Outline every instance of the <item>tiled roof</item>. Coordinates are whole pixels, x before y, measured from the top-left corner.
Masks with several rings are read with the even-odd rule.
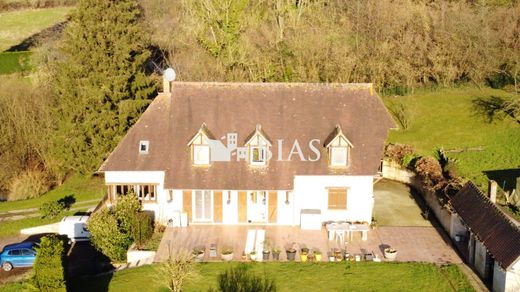
[[[102,171],[144,170],[166,170],[165,187],[175,189],[271,190],[292,190],[294,175],[373,175],[377,172],[388,132],[395,124],[381,100],[368,84],[241,83],[220,83],[172,82],[172,96],[162,94],[155,99],[136,124],[130,130],[100,169]],[[271,151],[275,157],[269,161],[266,168],[251,168],[246,161],[214,162],[207,168],[192,166],[191,153],[187,144],[204,123],[215,137],[222,137],[229,133],[238,133],[238,147],[243,146],[248,136],[260,125],[273,144]],[[326,152],[322,144],[336,125],[340,125],[344,134],[355,147],[350,150],[349,166],[344,169],[332,169],[328,167]],[[320,139],[321,160],[316,162],[294,160],[290,161],[277,161],[278,139],[284,139],[283,150],[286,159],[296,138],[306,156],[314,156],[307,146],[310,139]],[[137,150],[139,140],[150,140],[149,154],[140,156]]]
[[[520,229],[512,223],[498,207],[489,200],[472,182],[468,182],[451,200],[451,205],[471,231],[484,245],[495,260],[503,269],[507,269],[512,264],[520,257]]]

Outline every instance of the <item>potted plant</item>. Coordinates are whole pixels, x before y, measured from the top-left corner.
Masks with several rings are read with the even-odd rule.
[[[264,261],[268,261],[269,259],[270,254],[270,250],[265,250],[265,248],[262,252],[262,258]]]
[[[334,254],[335,260],[339,262],[342,261],[343,257],[342,251],[341,250],[336,248],[335,250],[334,248]]]
[[[308,259],[308,255],[309,249],[305,247],[303,249],[302,247],[300,254],[300,258],[301,262],[307,262]]]
[[[249,254],[251,260],[254,261],[256,260],[256,253],[257,252],[253,251]]]
[[[246,261],[247,259],[247,255],[244,251],[241,256],[242,261]]]
[[[202,261],[204,258],[204,252],[205,254],[204,248],[199,247],[195,247],[192,252],[192,254],[195,258],[196,261]]]
[[[279,260],[279,256],[281,252],[281,250],[277,248],[273,248],[272,250],[272,254],[273,260]]]
[[[330,262],[334,262],[335,260],[335,256],[333,252],[328,252],[328,261]]]
[[[321,262],[322,258],[322,255],[320,250],[314,250],[313,254],[314,254],[315,261],[317,262]]]
[[[296,249],[292,247],[291,247],[287,249],[286,248],[287,260],[290,261],[294,261],[295,259]]]
[[[388,247],[384,249],[384,256],[389,260],[395,260],[397,255],[397,250],[393,248],[389,247]]]
[[[227,247],[222,250],[221,255],[222,260],[227,261],[231,261],[233,258],[233,249],[231,247]]]

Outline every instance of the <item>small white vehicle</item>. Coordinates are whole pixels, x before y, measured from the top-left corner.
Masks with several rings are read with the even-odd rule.
[[[90,237],[91,237],[90,233],[87,228],[87,221],[89,218],[89,216],[66,216],[60,221],[59,226],[59,234],[67,236],[71,242],[90,241]]]

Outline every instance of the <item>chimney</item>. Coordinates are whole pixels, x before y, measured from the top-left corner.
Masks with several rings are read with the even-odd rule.
[[[167,94],[171,93],[171,83],[166,77],[165,75],[163,78],[163,92]]]
[[[497,190],[497,186],[498,186],[496,181],[492,180],[490,180],[488,186],[488,193],[490,201],[495,204],[496,202]]]
[[[171,82],[175,80],[176,76],[176,72],[171,68],[167,68],[163,73],[163,92],[167,94],[171,93]]]

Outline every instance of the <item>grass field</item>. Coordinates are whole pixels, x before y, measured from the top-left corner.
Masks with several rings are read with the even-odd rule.
[[[12,210],[16,210],[34,208],[39,208],[44,202],[51,201],[56,201],[71,194],[77,202],[71,206],[73,208],[83,201],[101,199],[103,195],[103,180],[100,178],[91,178],[76,176],[70,178],[62,185],[37,198],[33,199],[7,202],[0,202],[0,213]],[[57,221],[59,219],[42,219],[37,217],[12,221],[0,222],[0,237],[12,236],[18,234],[20,229],[32,227],[40,225],[49,224]],[[71,211],[63,214],[64,215],[71,215],[75,212]],[[95,205],[97,203],[94,202],[89,204]]]
[[[72,8],[69,7],[55,7],[57,8],[39,9],[31,9],[6,12],[0,13],[0,53],[14,45],[16,45],[32,35],[39,32],[44,29],[50,27],[59,22],[64,21],[66,16]]]
[[[500,90],[496,90],[488,88],[481,89],[469,87],[446,89],[434,91],[422,91],[408,96],[398,97],[385,97],[387,105],[393,102],[401,102],[409,109],[410,127],[406,130],[392,131],[388,141],[413,145],[420,155],[433,155],[437,148],[442,147],[446,150],[478,147],[483,146],[483,151],[465,151],[458,153],[449,153],[448,156],[458,159],[458,171],[459,175],[472,180],[485,189],[487,178],[485,172],[492,171],[520,168],[520,125],[510,117],[490,121],[485,114],[479,113],[475,110],[474,101],[480,98],[485,100],[492,97],[508,98],[512,95]],[[499,185],[504,186],[504,181],[498,181]]]
[[[8,74],[30,70],[31,66],[30,65],[30,60],[31,52],[25,51],[19,52],[6,52],[0,53],[0,74]]]
[[[474,291],[465,277],[456,266],[450,265],[442,268],[432,264],[412,263],[331,263],[313,264],[291,263],[257,263],[248,265],[251,271],[259,275],[266,274],[274,278],[279,291]],[[157,265],[120,271],[111,276],[88,278],[71,282],[71,291],[167,291],[157,276]],[[235,263],[206,263],[197,265],[197,275],[187,282],[183,291],[207,291],[210,287],[217,288],[217,275]],[[13,284],[13,292],[21,284]],[[6,286],[3,291],[11,291],[10,286]]]

